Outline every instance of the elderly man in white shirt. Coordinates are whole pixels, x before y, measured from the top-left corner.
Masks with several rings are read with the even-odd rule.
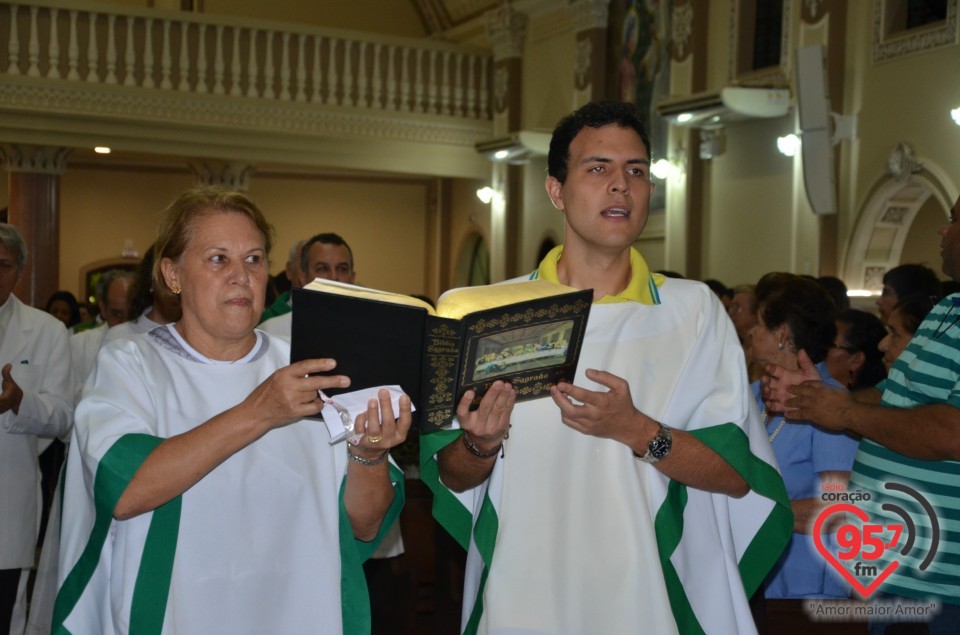
[[[12,292],[22,273],[26,259],[26,245],[15,226],[0,223],[0,383],[0,481],[4,482],[0,490],[0,632],[8,631],[22,570],[33,566],[39,527],[40,511],[38,451],[41,437],[54,438],[68,433],[72,424],[73,410],[70,352],[67,331],[62,322],[46,313],[23,304]]]

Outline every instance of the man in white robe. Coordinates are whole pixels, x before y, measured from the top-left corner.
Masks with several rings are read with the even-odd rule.
[[[595,292],[575,383],[555,386],[549,398],[515,404],[515,392],[509,384],[494,383],[475,412],[469,412],[470,391],[457,408],[457,426],[421,438],[422,477],[435,493],[434,515],[468,551],[462,631],[466,633],[529,634],[590,633],[748,633],[755,630],[747,600],[776,561],[790,536],[793,515],[751,397],[738,338],[718,299],[703,284],[651,275],[641,255],[631,247],[645,224],[652,185],[649,180],[649,143],[640,118],[632,105],[589,104],[557,126],[551,145],[547,191],[565,219],[565,244],[547,255],[533,276]]]

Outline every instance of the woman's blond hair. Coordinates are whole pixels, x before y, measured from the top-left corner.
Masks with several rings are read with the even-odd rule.
[[[178,263],[193,238],[193,232],[197,219],[209,215],[227,213],[238,213],[248,217],[263,235],[265,254],[269,256],[274,240],[274,229],[266,220],[259,208],[243,193],[219,187],[203,187],[189,190],[183,193],[164,210],[155,247],[152,276],[154,289],[165,295],[174,295],[165,280],[161,270],[161,262],[166,258]]]

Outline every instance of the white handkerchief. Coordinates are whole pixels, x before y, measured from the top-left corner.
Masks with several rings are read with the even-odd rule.
[[[332,397],[331,401],[343,407],[349,412],[351,421],[355,422],[358,416],[366,412],[368,400],[378,398],[379,389],[386,389],[390,392],[392,407],[395,415],[399,414],[399,399],[404,393],[399,385],[392,385],[368,388],[340,394]],[[330,445],[335,444],[347,438],[353,434],[353,430],[345,427],[339,414],[331,404],[326,404],[320,413],[329,432],[331,438]],[[411,410],[415,412],[416,408],[412,405]]]

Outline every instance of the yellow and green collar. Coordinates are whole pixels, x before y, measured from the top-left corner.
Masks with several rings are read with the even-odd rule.
[[[630,247],[630,257],[631,277],[626,289],[615,295],[606,295],[594,303],[603,304],[632,301],[650,305],[656,305],[661,303],[658,290],[666,278],[660,274],[652,274],[647,264],[637,249]],[[563,251],[563,244],[552,249],[540,263],[538,268],[530,275],[530,279],[542,279],[559,284],[557,268],[559,259]]]

